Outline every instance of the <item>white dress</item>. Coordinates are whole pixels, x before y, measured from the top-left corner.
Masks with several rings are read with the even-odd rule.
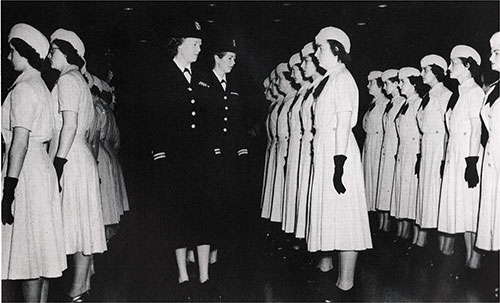
[[[417,159],[417,155],[420,149],[420,133],[418,128],[416,115],[421,103],[421,98],[416,94],[407,99],[401,111],[396,118],[395,122],[399,140],[394,177],[393,192],[391,202],[390,214],[398,219],[403,219],[414,220],[416,215],[416,208],[418,180],[415,171],[415,167]]]
[[[106,109],[107,118],[109,125],[107,132],[102,141],[103,145],[108,152],[111,157],[113,170],[113,173],[115,177],[115,185],[118,191],[117,196],[118,201],[117,206],[118,211],[122,216],[126,211],[130,211],[127,191],[122,170],[121,165],[119,160],[118,151],[120,147],[120,135],[117,123],[113,113],[111,109],[107,104],[102,104]]]
[[[445,127],[445,114],[448,102],[452,94],[442,83],[437,83],[429,92],[429,100],[424,109],[420,109],[417,114],[417,121],[422,134],[421,147],[421,157],[417,202],[416,224],[425,229],[433,228],[437,228],[441,184],[442,182],[440,174],[441,161],[445,159],[446,128]]]
[[[489,103],[484,105],[481,112],[482,118],[489,132],[489,138],[485,149],[482,174],[481,177],[482,182],[481,187],[481,200],[477,233],[476,247],[485,250],[500,250],[500,155],[500,101],[498,97],[492,107]],[[498,90],[499,83],[497,81],[496,86]],[[491,94],[494,88],[487,93]]]
[[[296,94],[288,112],[289,137],[286,169],[285,178],[285,186],[284,203],[282,229],[287,233],[293,233],[295,230],[297,193],[298,183],[298,175],[301,140],[301,125],[299,112],[301,107],[306,88],[303,86]]]
[[[283,102],[278,110],[277,127],[277,138],[276,161],[276,166],[275,171],[272,204],[270,220],[273,222],[283,222],[283,210],[285,187],[285,173],[288,150],[289,129],[288,124],[288,112],[293,100],[295,93],[288,94],[290,95],[285,96]]]
[[[358,112],[358,88],[351,74],[344,65],[340,63],[325,75],[328,79],[324,89],[316,100],[313,123],[315,131],[313,142],[312,171],[310,213],[309,218],[310,222],[307,237],[308,250],[312,252],[318,251],[345,250],[363,250],[372,248],[372,244],[367,212],[365,190],[363,181],[363,170],[359,148],[352,131],[349,132],[345,155],[347,159],[344,165],[344,172],[342,181],[346,189],[345,194],[338,194],[333,185],[334,163],[336,140],[337,113],[351,111],[351,128],[356,125]]]
[[[324,77],[318,77],[311,83],[306,92],[304,98],[300,111],[300,116],[302,131],[301,143],[299,161],[299,173],[297,199],[296,221],[295,232],[295,236],[300,239],[305,238],[307,228],[306,223],[308,203],[309,199],[310,188],[311,164],[313,132],[312,119],[312,109],[314,101],[313,92]]]
[[[447,128],[449,132],[449,140],[447,145],[445,165],[442,184],[438,221],[438,230],[450,234],[469,232],[476,232],[479,207],[480,184],[473,188],[469,188],[467,183],[464,177],[466,165],[465,158],[470,156],[469,145],[470,147],[471,125],[470,120],[473,118],[479,118],[484,96],[484,91],[471,79],[467,80],[459,86],[460,97],[452,111],[448,110],[446,113],[446,118]],[[476,166],[479,174],[481,171],[482,157],[483,149],[480,144],[479,160]]]
[[[16,80],[12,89],[8,94],[2,106],[2,136],[6,144],[6,152],[2,172],[2,182],[7,175],[8,161],[8,156],[13,134],[14,127],[21,127],[30,131],[28,147],[15,190],[15,196],[12,206],[14,221],[12,225],[2,225],[2,279],[14,280],[19,279],[36,279],[40,277],[53,278],[60,277],[67,266],[64,244],[60,193],[59,195],[56,172],[47,152],[45,143],[49,141],[52,135],[53,122],[51,115],[52,98],[38,71],[30,70],[21,74]]]
[[[88,86],[80,72],[74,68],[60,76],[58,81],[52,92],[56,103],[54,107],[55,128],[54,133],[58,139],[50,143],[50,154],[53,159],[56,155],[60,132],[62,125],[62,111],[72,111],[78,113],[78,122],[76,134],[70,149],[61,179],[62,193],[62,206],[64,235],[66,254],[81,252],[86,255],[103,252],[107,250],[102,212],[97,164],[87,140],[94,117],[94,113],[92,97]]]
[[[398,143],[398,139],[394,120],[401,107],[405,101],[404,97],[399,96],[394,98],[389,102],[383,115],[384,136],[381,153],[378,186],[378,191],[376,199],[376,209],[380,211],[390,211],[391,200],[393,187],[393,180],[395,169],[395,156],[397,152]],[[390,107],[389,111],[386,110]]]
[[[119,223],[121,212],[121,203],[119,206],[119,193],[116,184],[116,177],[113,170],[112,158],[107,150],[103,145],[102,139],[103,141],[107,133],[109,124],[106,113],[106,110],[99,98],[94,104],[96,111],[96,117],[99,134],[98,170],[100,181],[101,205],[102,203],[103,219],[104,225],[110,225]]]
[[[267,123],[268,129],[270,136],[271,140],[270,144],[268,141],[269,146],[266,157],[267,162],[264,181],[265,181],[262,198],[262,208],[261,217],[266,219],[270,219],[271,215],[271,210],[273,206],[273,195],[274,181],[276,169],[277,149],[277,130],[278,110],[280,106],[283,101],[283,98],[280,98],[271,105],[272,109],[271,109],[269,114]]]
[[[374,98],[371,104],[372,108],[366,112],[363,118],[363,128],[366,133],[366,137],[364,142],[362,154],[362,160],[364,169],[364,173],[367,204],[368,211],[376,211],[376,201],[380,162],[381,152],[383,140],[383,127],[382,118],[385,108],[390,100],[383,95],[379,96]]]

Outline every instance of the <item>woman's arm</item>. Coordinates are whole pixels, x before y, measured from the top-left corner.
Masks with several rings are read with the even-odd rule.
[[[469,152],[469,156],[479,156],[480,143],[481,135],[481,123],[480,118],[475,117],[470,119],[471,127],[470,141]]]
[[[27,152],[29,139],[29,130],[22,127],[15,127],[13,130],[13,135],[8,157],[9,157],[8,167],[7,172],[7,177],[18,178],[24,162],[25,157]]]
[[[63,122],[62,127],[60,132],[60,136],[58,149],[56,155],[57,157],[66,159],[67,156],[70,150],[76,134],[78,122],[78,113],[71,111],[62,111]]]
[[[351,130],[350,123],[351,125],[351,119],[352,111],[345,111],[336,113],[337,117],[336,136],[335,155],[345,155],[347,148],[349,138],[349,134]]]

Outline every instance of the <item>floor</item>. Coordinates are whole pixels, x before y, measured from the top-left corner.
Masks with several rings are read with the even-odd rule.
[[[177,272],[173,251],[167,244],[169,233],[164,224],[168,217],[163,210],[163,205],[154,199],[147,176],[148,167],[146,162],[140,163],[124,158],[123,163],[132,209],[122,219],[119,232],[108,244],[108,251],[95,257],[96,273],[93,277],[90,300],[98,302],[136,301],[149,302],[174,301]],[[217,273],[212,276],[223,294],[223,301],[232,302],[250,301],[255,302],[284,302],[322,301],[322,291],[335,285],[338,265],[326,275],[313,272],[318,255],[292,249],[293,242],[283,234],[274,232],[276,227],[259,218],[260,181],[249,185],[249,194],[241,211],[245,214],[241,226],[240,237],[220,252]],[[356,301],[395,302],[447,301],[452,302],[483,302],[496,300],[492,291],[498,283],[498,253],[484,253],[482,267],[468,280],[455,280],[450,277],[445,263],[431,267],[422,259],[410,257],[403,258],[399,256],[400,251],[389,241],[380,241],[375,238],[375,248],[360,253],[356,273]],[[55,302],[62,301],[71,271],[67,270],[62,278],[52,280],[49,301]],[[22,301],[19,283],[12,281],[2,281],[2,302]],[[454,261],[463,259],[464,243],[458,237]],[[260,180],[260,159],[254,159],[254,171],[250,172],[253,180]],[[192,279],[196,279],[195,265],[190,265],[189,270]]]

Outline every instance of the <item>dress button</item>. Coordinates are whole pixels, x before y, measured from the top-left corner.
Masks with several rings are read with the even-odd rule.
[[[196,114],[195,110],[194,112],[193,110],[191,114],[193,115],[191,116],[193,116],[197,115]]]
[[[223,128],[223,131],[226,132],[227,132],[227,128]]]
[[[224,117],[224,121],[228,121],[228,118],[226,117]]]
[[[224,96],[224,100],[227,100],[227,96]]]
[[[192,91],[192,88],[190,87],[187,88],[188,91]]]
[[[193,129],[197,126],[194,124],[192,124],[191,127]]]
[[[228,110],[229,109],[228,106],[225,106],[225,110]]]
[[[464,132],[463,135],[467,135],[467,132]]]
[[[191,104],[195,104],[195,100],[193,98],[191,101]]]
[[[436,134],[440,133],[438,132],[440,131],[436,131]]]

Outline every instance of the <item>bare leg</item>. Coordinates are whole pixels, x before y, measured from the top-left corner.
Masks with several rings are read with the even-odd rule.
[[[383,230],[384,228],[384,213],[379,211],[380,212],[377,212],[378,223],[377,230]]]
[[[208,269],[209,265],[209,263],[210,245],[201,245],[197,246],[198,259],[199,271],[199,279],[201,283],[202,283],[209,279]]]
[[[389,216],[389,212],[385,211],[387,212],[382,212],[383,220],[383,231],[388,232],[389,232],[390,224]]]
[[[441,252],[445,255],[450,256],[454,254],[455,235],[448,234],[444,234],[444,233],[439,236],[443,238],[443,244],[441,250]]]
[[[339,269],[339,276],[336,285],[339,288],[346,291],[350,289],[354,286],[354,280],[355,270],[358,252],[354,251],[340,251],[339,254],[340,264]]]
[[[216,263],[217,261],[218,250],[216,249],[215,249],[210,252],[210,258],[209,263],[212,264]]]
[[[327,272],[333,269],[333,259],[331,255],[323,255],[320,260],[318,266],[319,269],[323,272]]]
[[[481,267],[481,254],[476,250],[474,245],[476,240],[476,233],[468,232],[466,232],[465,235],[466,251],[467,249],[466,255],[468,256],[467,261],[466,263],[469,268],[473,269],[477,269]]]
[[[416,242],[416,246],[417,245],[421,247],[425,247],[427,244],[427,230],[421,229],[420,230],[419,228]]]
[[[397,223],[397,229],[396,236],[398,237],[402,237],[403,225],[403,224],[401,220],[398,220]]]
[[[408,239],[410,236],[410,226],[411,224],[409,220],[401,220],[402,229],[401,232],[401,237],[404,239]]]
[[[72,284],[68,294],[71,298],[82,294],[88,291],[87,285],[87,281],[89,272],[89,268],[91,260],[91,256],[85,256],[82,252],[78,252],[73,255],[74,270],[74,274]]]
[[[37,279],[23,280],[22,283],[22,289],[24,300],[27,302],[40,302],[41,298],[41,293],[43,281],[42,277]]]
[[[195,263],[195,259],[194,250],[191,249],[187,251],[187,261],[191,263]]]
[[[186,256],[186,252],[187,248],[179,248],[175,250],[176,259],[179,273],[179,277],[178,282],[181,283],[189,280],[188,271],[187,273]]]
[[[42,284],[41,293],[40,302],[44,303],[47,302],[48,297],[49,285],[49,281],[46,279],[45,278],[41,278],[42,280]]]
[[[412,244],[416,244],[417,242],[419,232],[419,228],[414,222],[409,224],[413,224],[413,233]]]

